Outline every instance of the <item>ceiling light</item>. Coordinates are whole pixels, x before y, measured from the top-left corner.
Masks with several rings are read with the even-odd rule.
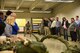
[[[10,10],[13,12],[23,12],[25,11],[19,10]]]
[[[30,13],[51,13],[51,11],[30,11]]]
[[[26,1],[36,1],[34,0],[23,0]]]
[[[74,0],[44,0],[47,2],[74,2]]]
[[[10,10],[10,11],[15,12],[23,12],[25,11],[19,10]],[[7,12],[9,10],[0,10],[0,11],[5,12]]]

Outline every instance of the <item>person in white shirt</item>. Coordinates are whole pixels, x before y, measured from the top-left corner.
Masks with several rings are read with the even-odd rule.
[[[49,22],[49,26],[51,34],[52,36],[53,33],[53,29],[52,31],[51,25],[54,19],[52,16],[50,19],[49,17],[50,24]]]
[[[56,22],[54,18],[53,21],[51,25],[52,36],[53,35],[57,34],[56,33]]]

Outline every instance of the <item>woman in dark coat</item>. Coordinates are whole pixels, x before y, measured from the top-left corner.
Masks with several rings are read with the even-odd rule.
[[[68,29],[69,25],[68,21],[64,16],[63,18],[62,25],[64,38],[66,40],[68,40]]]

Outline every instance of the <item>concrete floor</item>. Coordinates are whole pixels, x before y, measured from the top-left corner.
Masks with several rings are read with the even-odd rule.
[[[62,43],[59,41],[55,39],[46,39],[43,43],[46,45],[47,49],[49,52],[50,53],[60,53],[66,50],[66,46]],[[72,45],[75,46],[73,45],[78,45],[80,48],[79,44],[80,44],[79,42],[74,42],[70,41],[70,37],[68,42]],[[31,38],[29,34],[28,35],[27,33],[26,37],[31,40],[34,41],[35,41],[35,39],[32,35]],[[3,51],[1,52],[0,53],[14,53],[11,51]],[[34,34],[40,38],[44,36],[41,36],[37,34]],[[17,34],[20,35],[25,35],[23,34]],[[63,38],[63,37],[62,36],[62,38]]]

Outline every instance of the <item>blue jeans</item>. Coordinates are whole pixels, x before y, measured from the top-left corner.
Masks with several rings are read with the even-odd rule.
[[[56,27],[56,34],[59,35],[60,35],[60,27]]]
[[[65,41],[66,40],[68,40],[68,34],[67,29],[63,29],[63,33]]]
[[[79,42],[80,40],[80,29],[78,27],[77,31],[77,35],[78,37],[77,36]]]
[[[73,31],[70,31],[71,39],[73,41],[77,41],[77,33]]]

